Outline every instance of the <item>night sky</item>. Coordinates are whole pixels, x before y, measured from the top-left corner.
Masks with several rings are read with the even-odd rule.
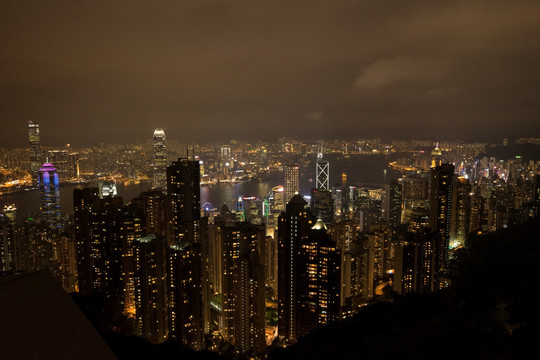
[[[85,146],[104,142],[131,142],[149,140],[155,127],[164,127],[170,140],[197,142],[223,139],[272,140],[281,136],[317,137],[452,138],[496,140],[503,137],[540,136],[540,1],[470,1],[275,1],[54,1],[1,1],[0,13],[0,147],[27,146],[27,120],[40,122],[43,144]]]

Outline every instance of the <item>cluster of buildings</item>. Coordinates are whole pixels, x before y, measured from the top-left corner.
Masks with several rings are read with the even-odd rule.
[[[137,334],[157,343],[175,338],[190,348],[222,351],[233,343],[235,351],[244,356],[263,357],[270,343],[288,345],[320,327],[355,314],[363,305],[391,294],[430,293],[449,285],[448,270],[455,249],[463,247],[470,233],[482,234],[523,222],[539,213],[540,201],[540,164],[516,158],[506,161],[466,158],[454,161],[437,145],[429,154],[429,166],[413,169],[382,187],[359,185],[330,185],[330,162],[325,158],[321,144],[310,146],[308,151],[316,151],[315,180],[310,196],[300,196],[300,165],[289,160],[300,144],[282,139],[279,143],[284,153],[277,161],[269,159],[270,148],[250,154],[261,160],[253,163],[238,161],[243,156],[222,145],[214,161],[203,162],[189,147],[177,161],[169,162],[164,129],[156,129],[153,137],[151,167],[152,189],[127,203],[117,195],[113,182],[73,191],[74,216],[64,217],[59,210],[59,172],[52,161],[39,164],[39,127],[31,123],[29,149],[34,180],[39,189],[41,203],[39,216],[16,223],[16,208],[7,206],[0,215],[0,271],[25,271],[49,269],[69,292],[91,293],[100,292],[122,304],[124,312],[134,320]],[[212,172],[226,178],[233,172],[253,166],[262,171],[273,161],[279,162],[283,174],[283,185],[274,187],[268,197],[260,202],[240,198],[232,209],[225,205],[218,209],[201,206],[200,188],[205,176]],[[372,144],[358,144],[347,152],[373,151]],[[255,209],[258,216],[250,216],[250,209]]]

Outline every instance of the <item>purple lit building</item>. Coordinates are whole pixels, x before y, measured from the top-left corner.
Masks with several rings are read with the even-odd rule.
[[[59,179],[56,168],[50,163],[44,163],[39,170],[38,184],[40,193],[40,212],[43,219],[52,227],[58,228],[62,227],[60,207],[59,182]]]

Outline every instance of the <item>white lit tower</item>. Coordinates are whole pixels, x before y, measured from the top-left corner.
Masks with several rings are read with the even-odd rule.
[[[316,168],[316,189],[322,189],[329,190],[329,162],[323,159],[323,147],[321,144],[319,150],[317,157]]]
[[[167,187],[166,175],[167,163],[167,156],[165,142],[165,133],[163,129],[159,128],[154,130],[153,139],[153,189],[159,189],[165,192]]]

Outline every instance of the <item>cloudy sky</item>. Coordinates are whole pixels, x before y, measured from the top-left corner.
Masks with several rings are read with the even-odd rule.
[[[27,145],[26,122],[39,121],[44,145],[89,145],[101,142],[129,142],[149,139],[155,127],[165,127],[168,138],[192,142],[225,139],[271,140],[281,136],[322,137],[444,138],[487,139],[540,135],[540,1],[465,0],[307,1],[256,0],[244,1],[81,1],[53,0],[0,1],[0,147]]]

